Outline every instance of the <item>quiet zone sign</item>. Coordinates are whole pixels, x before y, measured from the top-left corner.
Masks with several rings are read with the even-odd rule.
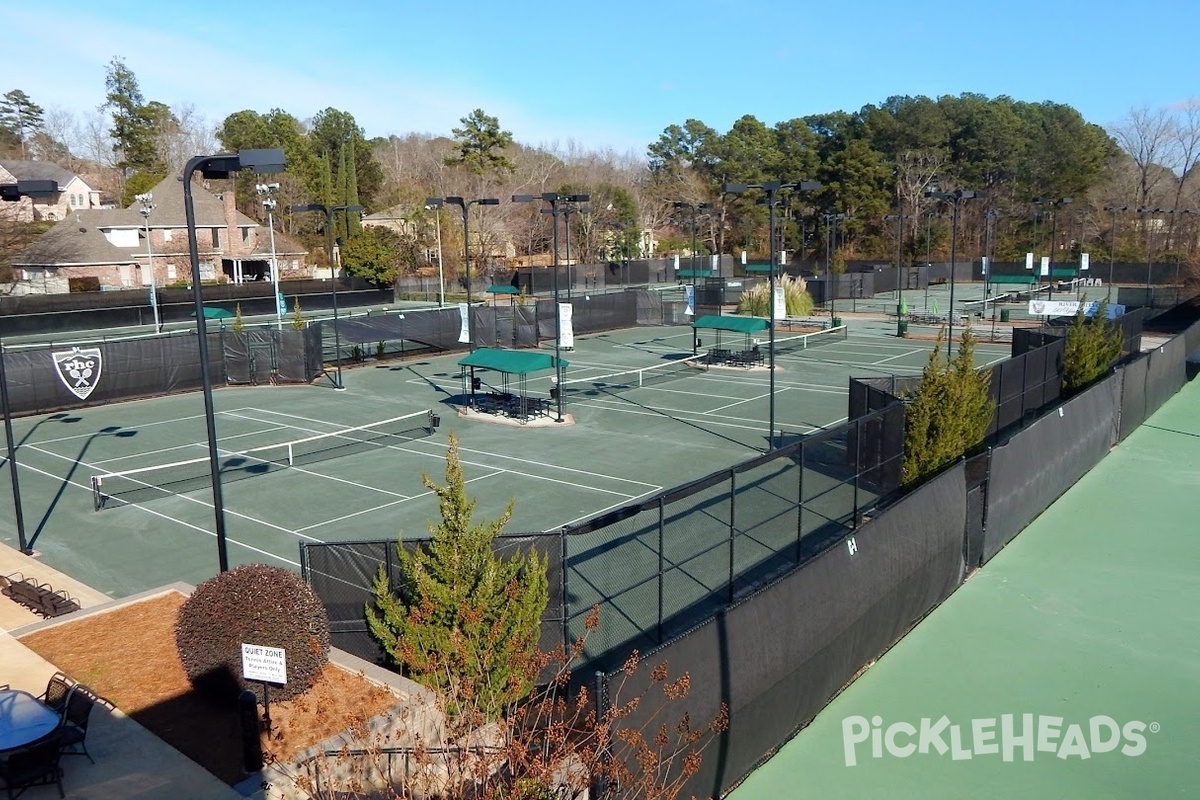
[[[251,644],[242,643],[242,660],[243,676],[245,680],[263,681],[280,684],[286,684],[286,655],[284,649]]]

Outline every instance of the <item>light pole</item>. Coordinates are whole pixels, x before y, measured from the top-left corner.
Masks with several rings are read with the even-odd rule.
[[[156,206],[153,202],[153,193],[135,194],[135,199],[140,205],[139,213],[143,216],[147,250],[147,271],[143,277],[143,285],[149,284],[149,298],[153,312],[155,329],[156,333],[162,332],[156,293],[156,285],[153,267],[149,222],[149,217]]]
[[[1146,292],[1146,304],[1148,308],[1152,308],[1152,288],[1153,248],[1151,237],[1151,231],[1154,226],[1148,222],[1146,226],[1147,271]],[[1136,210],[1136,213],[1144,215],[1156,215],[1164,213],[1164,209],[1143,207]]]
[[[994,222],[1001,215],[995,209],[990,208],[984,213],[985,223],[985,251],[983,276],[985,281],[985,295],[984,314],[987,310],[987,301],[990,296],[991,274],[993,262],[993,244]],[[992,339],[995,340],[996,314],[996,302],[992,302]]]
[[[902,251],[903,221],[909,217],[901,213],[902,209],[898,204],[898,213],[886,215],[884,220],[895,220],[897,225],[896,244],[896,263],[898,286],[897,309],[897,337],[906,336],[907,328],[903,320],[903,297],[904,283],[900,281],[902,273],[905,283],[908,275],[902,266]]]
[[[769,424],[767,452],[775,448],[775,277],[776,268],[775,239],[774,233],[776,197],[781,190],[794,190],[798,192],[808,192],[821,188],[822,184],[817,181],[784,182],[780,181],[772,181],[759,184],[745,184],[725,183],[722,190],[728,194],[742,194],[752,188],[761,190],[765,193],[769,212],[769,259],[768,340],[769,402]]]
[[[575,194],[559,198],[565,202],[560,211],[564,219],[565,255],[567,274],[567,298],[569,302],[572,298],[573,288],[573,277],[570,253],[570,235],[569,220],[571,212],[582,213],[588,213],[590,209],[579,204],[587,203],[590,199],[590,195],[584,194]]]
[[[443,265],[443,258],[442,243],[440,227],[440,203],[433,205],[426,203],[425,210],[435,210],[436,241],[437,245],[438,273],[439,288],[438,301],[439,307],[444,307],[445,299],[445,291]]]
[[[542,209],[542,213],[549,213],[552,217],[552,243],[554,255],[553,278],[555,343],[554,365],[555,369],[555,386],[552,393],[556,403],[556,422],[563,422],[562,364],[560,355],[561,341],[561,313],[559,300],[558,237],[558,228],[557,219],[560,213],[564,213],[565,205],[560,209],[560,203],[579,202],[586,202],[591,198],[587,195],[575,195],[565,196],[552,191],[536,197],[532,195],[512,195],[512,203],[527,203],[539,198],[550,207]]]
[[[1073,197],[1063,197],[1056,199],[1037,198],[1032,201],[1036,204],[1049,206],[1049,212],[1051,220],[1051,235],[1049,253],[1049,265],[1050,273],[1049,278],[1054,279],[1054,265],[1056,245],[1056,220],[1057,208],[1073,203]]]
[[[955,273],[956,265],[956,239],[960,205],[964,201],[976,198],[977,192],[960,188],[952,192],[930,191],[925,193],[926,197],[950,203],[952,207],[952,227],[950,273],[949,322],[947,352],[947,360],[949,360],[953,346]]]
[[[220,474],[220,465],[215,426],[215,417],[212,393],[212,381],[209,371],[208,347],[191,178],[194,172],[199,171],[207,179],[227,179],[234,173],[248,168],[256,173],[276,173],[283,170],[286,162],[282,149],[243,150],[236,154],[192,157],[186,164],[182,178],[194,304],[197,323],[198,343],[207,432],[210,468],[220,571],[225,573],[229,569]]]
[[[335,264],[333,226],[333,214],[338,213],[360,213],[365,209],[360,205],[354,204],[329,206],[314,204],[293,205],[289,208],[293,213],[304,212],[319,212],[324,213],[327,255],[330,266],[331,276],[333,315],[333,324],[335,343],[335,355],[336,377],[333,389],[340,391],[345,389],[342,380],[340,337],[338,326],[339,311],[337,294],[338,268]]]
[[[279,281],[279,274],[276,253],[273,220],[273,211],[277,204],[274,195],[279,189],[280,185],[276,183],[257,184],[255,188],[263,206],[267,210],[271,253],[270,265],[274,294],[278,329],[282,331],[283,323],[283,314],[285,309],[280,292]]]
[[[1114,277],[1115,259],[1115,249],[1117,241],[1117,213],[1128,211],[1128,206],[1107,206],[1104,210],[1112,215],[1111,241],[1110,244],[1110,269],[1108,279],[1108,285],[1106,293],[1106,302],[1111,299],[1112,289],[1112,285]]]
[[[692,299],[694,314],[698,307],[696,291],[697,269],[696,259],[697,249],[697,211],[711,209],[712,203],[693,203],[685,201],[672,201],[672,207],[678,209],[690,209],[691,237],[691,261]],[[697,354],[696,338],[693,334],[693,356]]]
[[[469,228],[469,210],[472,205],[499,205],[500,201],[496,198],[482,198],[467,200],[460,196],[450,196],[442,198],[427,198],[426,207],[438,208],[445,204],[456,205],[460,207],[464,229],[464,241],[465,257],[464,266],[467,312],[468,347],[471,352],[475,349],[472,324],[471,301],[471,280],[470,257]]]
[[[12,416],[7,384],[3,343],[0,340],[0,405],[2,409],[6,442],[6,454],[9,468],[19,549],[23,554],[32,555],[26,536],[20,492],[15,440],[11,423]],[[60,190],[55,180],[26,180],[11,184],[0,184],[0,201],[9,202],[17,202],[23,197],[35,198],[52,196]]]
[[[837,222],[847,219],[847,215],[843,213],[826,213],[819,216],[826,224],[826,241],[825,254],[826,268],[825,272],[826,282],[826,293],[830,302],[831,316],[836,293],[836,287],[833,281],[831,270],[831,255],[837,244],[836,236]]]

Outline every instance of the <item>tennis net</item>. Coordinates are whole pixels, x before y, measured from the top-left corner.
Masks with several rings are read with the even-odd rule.
[[[797,352],[832,343],[846,340],[848,336],[848,327],[843,325],[815,332],[788,337],[776,338],[774,346],[776,354]]]
[[[610,393],[677,379],[707,368],[703,357],[690,356],[646,367],[622,371],[595,376],[564,381],[562,385],[565,396],[584,394]]]
[[[260,475],[294,466],[299,466],[404,444],[432,433],[431,412],[423,411],[374,423],[306,437],[282,443],[220,454],[219,472],[222,483]],[[211,470],[209,457],[203,457],[139,468],[92,475],[91,482],[95,510],[188,492],[211,486]]]

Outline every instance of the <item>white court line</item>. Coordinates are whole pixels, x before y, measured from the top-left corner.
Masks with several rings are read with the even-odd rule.
[[[191,523],[186,522],[138,504],[130,504],[125,505],[200,533],[204,533],[211,538],[216,538],[216,533]],[[300,564],[271,552],[253,546],[232,537],[226,535],[226,541],[243,547],[251,551],[290,565],[299,569]],[[26,464],[19,464],[23,468],[61,482],[63,477],[30,466]],[[73,486],[85,491],[90,495],[92,491],[90,486],[85,486],[74,481],[65,481],[68,485]],[[201,503],[211,509],[213,505]],[[321,541],[304,536],[312,541]],[[255,521],[251,518],[245,518]]]
[[[912,350],[893,356],[875,362],[874,366],[881,366],[889,361],[890,361],[906,357],[924,352],[927,356],[930,351],[921,349]]]
[[[626,402],[615,400],[597,400],[589,404],[598,410],[616,413],[624,413],[643,416],[650,416],[664,421],[668,420],[680,423],[688,423],[750,431],[756,431],[762,428],[759,420],[725,415],[719,416],[712,415],[706,416],[704,412],[678,410],[670,412],[633,407]],[[812,431],[824,429],[827,425],[810,425],[801,423],[799,424],[788,424],[784,427]],[[756,423],[752,425],[727,422],[722,420],[737,420],[743,423]]]
[[[627,483],[637,486],[661,488],[647,482],[573,468],[551,463],[482,450],[464,448],[460,446],[460,452],[472,453],[480,457],[488,457],[541,467],[558,472],[571,473],[613,481],[617,483]],[[399,445],[388,445],[387,447],[425,457],[431,457],[444,460],[442,456]],[[427,442],[430,446],[445,449],[449,446],[442,441],[425,438],[413,442]],[[261,408],[264,412],[306,421],[312,421],[305,418]],[[497,468],[493,465],[475,462],[479,466]],[[519,472],[522,476],[528,473]]]
[[[734,406],[741,405],[745,403],[757,401],[770,396],[770,393],[763,395],[759,395],[732,403],[717,407],[701,413],[708,415],[710,414],[714,415],[718,412],[725,410]]]
[[[204,415],[200,414],[147,423],[140,423],[136,429],[149,428],[162,425],[173,425],[179,422],[196,419],[204,419]],[[69,436],[40,440],[39,439],[38,444],[49,444],[66,441],[70,441],[90,438],[96,434],[90,433],[73,434]],[[232,410],[235,412],[253,410],[255,409],[251,406]],[[219,414],[230,413],[232,412],[218,412]]]

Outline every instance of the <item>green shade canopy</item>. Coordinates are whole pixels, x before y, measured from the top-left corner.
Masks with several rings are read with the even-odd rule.
[[[520,293],[518,289],[509,285],[493,285],[486,290],[486,293],[501,295],[517,295]]]
[[[771,265],[768,263],[749,263],[744,266],[744,270],[748,273],[771,273]]]
[[[236,317],[235,313],[219,307],[205,306],[203,312],[205,319],[223,319]],[[193,317],[197,316],[193,311],[191,315]]]
[[[555,368],[555,359],[552,355],[543,353],[487,348],[480,348],[459,360],[459,366],[486,368],[509,374],[525,374]],[[569,361],[561,359],[562,366],[569,366]]]
[[[748,334],[763,331],[769,327],[768,320],[756,317],[707,315],[699,318],[691,326],[697,329],[709,329],[729,331]]]
[[[1029,274],[1023,275],[997,275],[989,276],[988,283],[995,284],[1036,284],[1038,280],[1037,276]]]
[[[680,269],[676,271],[676,277],[681,278],[700,278],[717,277],[718,273],[710,269]]]

